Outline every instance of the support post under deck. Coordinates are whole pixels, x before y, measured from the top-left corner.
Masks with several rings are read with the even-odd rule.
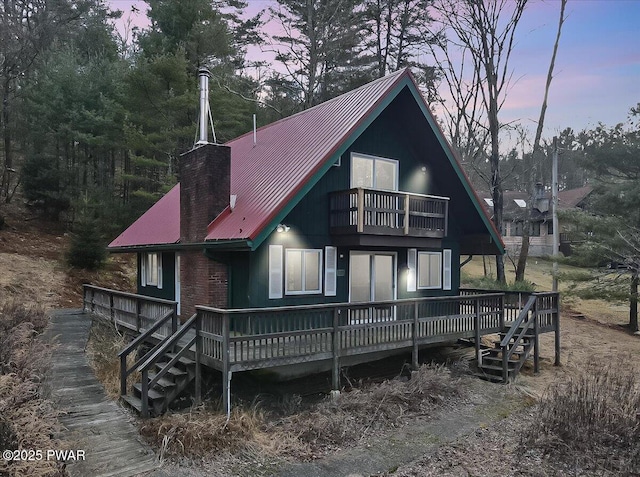
[[[415,302],[414,305],[413,334],[412,366],[413,370],[418,370],[419,366],[419,357],[418,334],[418,302]]]
[[[226,413],[228,419],[230,418],[231,408],[231,382],[232,374],[230,370],[230,355],[229,357],[230,349],[230,324],[229,322],[230,318],[228,313],[224,313],[223,318],[223,326],[222,331],[223,335],[222,352],[223,357],[222,370],[222,378],[223,390],[222,394],[223,408]]]
[[[335,307],[333,311],[333,323],[332,348],[333,354],[332,377],[332,391],[340,391],[340,375],[339,352],[340,345],[339,334],[339,316],[340,311],[338,307]]]
[[[556,296],[555,310],[556,308],[554,319],[554,324],[555,346],[555,359],[554,366],[561,366],[560,355],[560,317],[559,304]]]

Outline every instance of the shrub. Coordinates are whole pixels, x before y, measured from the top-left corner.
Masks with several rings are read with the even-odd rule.
[[[75,224],[71,239],[70,247],[67,256],[67,260],[70,266],[90,270],[94,270],[98,269],[103,265],[107,255],[103,238],[97,221],[84,217]]]
[[[564,462],[580,462],[583,469],[593,472],[609,471],[626,475],[640,473],[640,384],[635,375],[622,360],[618,359],[606,366],[590,365],[581,373],[568,377],[566,382],[555,384],[541,401],[536,422],[526,436],[527,443]]]

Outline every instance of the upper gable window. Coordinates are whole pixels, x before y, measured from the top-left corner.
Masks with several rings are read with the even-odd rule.
[[[352,153],[351,158],[351,188],[364,188],[395,191],[398,191],[398,161],[384,158],[360,154]]]

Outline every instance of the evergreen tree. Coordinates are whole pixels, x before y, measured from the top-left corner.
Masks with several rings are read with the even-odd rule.
[[[591,202],[590,213],[574,213],[569,216],[575,226],[583,243],[575,247],[575,259],[593,265],[601,265],[607,263],[614,266],[619,272],[604,274],[590,292],[605,297],[619,298],[623,296],[629,301],[629,326],[632,331],[638,331],[638,285],[640,270],[640,209],[638,205],[640,198],[640,127],[637,122],[640,117],[640,104],[631,110],[630,122],[626,125],[620,124],[612,128],[607,128],[601,125],[585,135],[589,137],[582,165],[594,174],[595,189]],[[625,284],[627,291],[621,294],[621,283]]]

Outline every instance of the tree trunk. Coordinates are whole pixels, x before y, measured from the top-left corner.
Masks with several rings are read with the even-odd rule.
[[[639,280],[638,271],[633,271],[630,284],[630,300],[629,327],[632,332],[636,332],[639,330],[638,325],[638,290]]]
[[[529,233],[530,221],[531,220],[527,220],[523,225],[523,234],[521,242],[521,247],[516,268],[515,282],[519,282],[524,281],[526,264],[528,258],[530,241]]]
[[[10,91],[10,82],[9,78],[6,78],[3,84],[2,115],[3,137],[4,159],[4,166],[2,178],[2,188],[0,191],[0,197],[4,195],[4,199],[8,203],[10,202],[11,194],[9,193],[11,186],[11,177],[13,166],[13,159],[11,147],[11,133],[9,121],[10,121],[9,101]]]
[[[538,155],[540,148],[540,144],[546,113],[548,97],[554,69],[563,24],[565,19],[564,14],[567,0],[561,0],[561,6],[560,15],[555,42],[546,80],[545,91],[533,146],[532,159],[532,165],[530,173],[530,203],[527,207],[527,214],[525,222],[523,226],[523,233],[520,253],[516,270],[516,281],[524,281],[526,263],[529,251],[529,233],[531,226],[531,222],[533,203],[536,193],[535,186]],[[552,183],[552,187],[556,186]]]

